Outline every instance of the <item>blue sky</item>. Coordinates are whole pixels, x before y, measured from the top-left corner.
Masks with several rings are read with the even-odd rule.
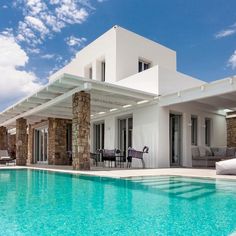
[[[1,75],[0,82],[0,110],[36,89],[42,84],[46,83],[49,75],[57,70],[73,58],[76,52],[116,24],[149,38],[177,51],[178,70],[185,73],[206,81],[212,81],[236,74],[236,16],[235,12],[236,0],[125,0],[12,0],[0,0],[0,71]]]

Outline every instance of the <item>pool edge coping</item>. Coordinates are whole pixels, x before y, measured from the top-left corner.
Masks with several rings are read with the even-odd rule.
[[[151,173],[129,174],[123,175],[115,173],[116,171],[120,173],[120,170],[106,171],[84,171],[70,170],[56,169],[39,167],[25,166],[7,166],[5,167],[0,167],[0,170],[5,170],[9,169],[11,170],[24,169],[37,170],[41,170],[59,173],[63,173],[79,175],[84,175],[89,176],[100,177],[118,179],[129,179],[137,177],[141,177],[143,178],[147,177],[164,176],[172,176],[185,177],[200,178],[205,179],[226,180],[232,180],[236,181],[236,176],[232,175],[215,175],[211,176],[207,175],[200,175],[185,173]],[[168,170],[171,168],[165,168],[161,169],[145,169],[146,171],[148,170],[153,171],[163,170]],[[124,170],[123,171],[127,172],[130,170]]]

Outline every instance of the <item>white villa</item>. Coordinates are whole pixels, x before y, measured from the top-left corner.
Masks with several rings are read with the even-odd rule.
[[[42,163],[56,165],[63,165],[70,164],[67,153],[72,151],[72,164],[74,169],[90,169],[90,152],[94,153],[99,149],[111,149],[118,148],[125,154],[130,146],[137,150],[142,150],[145,145],[149,147],[149,153],[144,157],[147,168],[155,168],[175,166],[192,167],[192,161],[191,146],[236,146],[236,132],[229,132],[235,124],[236,131],[236,115],[232,112],[236,107],[236,77],[231,77],[213,82],[207,83],[177,71],[176,64],[176,52],[168,48],[118,26],[114,27],[77,53],[76,58],[63,68],[51,76],[49,83],[33,94],[10,107],[0,113],[0,149],[16,150],[16,164],[21,165]],[[134,159],[132,163],[132,167],[141,167],[140,160]]]

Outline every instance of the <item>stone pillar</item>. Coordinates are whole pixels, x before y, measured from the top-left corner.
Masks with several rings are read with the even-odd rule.
[[[18,165],[22,166],[26,165],[27,155],[28,138],[27,137],[27,123],[26,119],[22,118],[20,118],[16,120],[16,165]]]
[[[233,118],[228,118],[226,119],[227,129],[227,146],[230,147],[236,147],[236,117],[231,117]]]
[[[33,130],[32,125],[29,124],[28,127],[28,153],[27,160],[27,164],[32,164],[34,163],[33,154],[33,148],[34,132],[34,128]]]
[[[72,126],[72,151],[73,165],[73,169],[78,170],[90,170],[90,146],[89,142],[90,130],[90,94],[88,93],[82,92],[78,92],[73,95],[72,102],[73,115]]]
[[[66,165],[70,164],[70,161],[67,154],[67,124],[72,122],[70,120],[55,118],[49,118],[48,127],[48,164],[55,165]]]
[[[8,149],[7,134],[7,128],[2,126],[1,128],[0,126],[0,150],[6,150]]]

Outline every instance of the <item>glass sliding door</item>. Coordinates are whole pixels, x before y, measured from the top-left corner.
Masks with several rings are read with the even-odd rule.
[[[47,165],[48,159],[48,128],[46,127],[42,128],[35,129],[34,134],[34,153],[35,163],[46,163]]]
[[[95,152],[100,149],[104,149],[104,127],[105,127],[103,122],[99,122],[99,123],[94,124],[94,131],[93,129],[94,133],[93,135],[94,139],[93,139],[94,141],[94,152]]]
[[[181,164],[181,127],[182,127],[181,123],[182,119],[181,120],[181,115],[174,114],[170,114],[170,165],[173,166],[180,166]]]
[[[119,148],[123,154],[127,155],[128,148],[131,147],[132,147],[132,143],[133,127],[133,121],[132,117],[127,117],[129,118],[120,119],[118,120],[119,138],[118,137],[119,143]]]

